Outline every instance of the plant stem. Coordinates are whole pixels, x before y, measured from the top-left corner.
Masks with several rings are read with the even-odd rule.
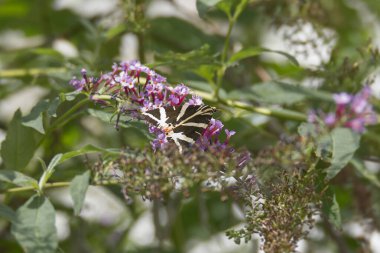
[[[36,189],[32,186],[26,186],[24,187],[17,187],[6,190],[6,193],[20,192],[25,191],[35,190]],[[69,182],[56,182],[54,183],[47,183],[44,185],[44,189],[49,188],[54,188],[67,186],[71,183]]]
[[[35,187],[31,186],[26,186],[22,187],[19,187],[11,188],[1,193],[10,193],[21,192],[26,191],[35,190]],[[69,186],[71,182],[68,182],[64,181],[66,182],[61,182],[47,183],[44,185],[44,189],[52,188],[65,187]],[[109,181],[97,182],[91,185],[99,186],[112,185],[114,185],[122,183],[118,180],[107,180]]]
[[[221,57],[221,63],[222,65],[217,72],[217,79],[215,92],[214,96],[218,101],[219,99],[219,92],[221,87],[224,74],[226,70],[226,60],[230,43],[230,38],[232,29],[235,22],[235,20],[230,18],[229,21],[228,32],[227,30],[226,39],[224,45],[223,51]]]
[[[242,109],[247,111],[256,113],[268,116],[272,116],[284,119],[299,121],[305,121],[307,120],[307,116],[305,114],[290,110],[279,108],[258,107],[243,102],[230,100],[228,99],[224,100],[220,99],[217,101],[210,93],[199,91],[195,91],[196,94],[200,96],[209,101],[226,105],[230,106],[234,108]]]
[[[229,23],[228,29],[227,31],[226,38],[223,50],[221,59],[222,63],[225,63],[227,57],[230,41],[231,32],[235,22],[235,20],[231,19],[230,18]]]
[[[48,135],[55,129],[59,126],[62,126],[62,122],[67,123],[68,121],[67,119],[71,117],[74,112],[84,105],[90,101],[89,99],[84,99],[77,103],[67,111],[51,125],[48,129],[45,134],[45,138],[42,138],[40,142],[39,142],[37,146],[40,146]]]
[[[264,107],[257,107],[241,102],[229,100],[225,100],[227,101],[221,101],[223,102],[227,105],[237,108],[269,116],[276,116],[274,117],[285,119],[299,121],[305,121],[307,120],[307,116],[303,114],[298,112],[285,109],[268,108]]]
[[[66,72],[66,69],[64,68],[32,68],[28,69],[14,69],[0,70],[0,77],[4,78],[5,77],[11,77],[30,76],[34,76],[43,74],[62,73]]]
[[[334,241],[336,243],[338,250],[339,253],[349,253],[351,252],[348,247],[348,246],[344,240],[344,239],[340,233],[333,228],[333,227],[325,216],[323,216],[323,225],[326,231]]]
[[[58,119],[52,124],[49,128],[50,131],[54,130],[54,128],[61,124],[61,122],[65,121],[66,119],[67,118],[71,116],[71,114],[72,114],[84,105],[88,103],[90,100],[86,98],[82,100],[77,103],[67,111]]]

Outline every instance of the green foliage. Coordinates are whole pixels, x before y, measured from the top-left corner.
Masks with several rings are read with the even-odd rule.
[[[19,186],[27,186],[38,187],[38,183],[35,179],[16,171],[10,170],[1,170],[0,173],[0,181],[10,183]]]
[[[21,124],[22,123],[21,112],[17,111],[14,116],[9,126],[9,130],[7,136],[5,140],[1,146],[1,155],[3,160],[5,164],[8,169],[17,170],[22,170],[28,164],[30,160],[33,156],[38,144],[41,139],[41,135],[34,130]]]
[[[340,210],[338,202],[337,202],[335,194],[331,195],[330,193],[326,198],[323,204],[323,209],[324,213],[327,217],[327,219],[335,228],[340,229],[341,229],[342,224]]]
[[[376,175],[375,173],[372,173],[368,170],[363,162],[357,159],[352,159],[351,162],[352,165],[361,176],[367,180],[373,185],[380,188],[380,180]]]
[[[16,210],[16,220],[12,225],[12,233],[21,245],[25,252],[41,252],[48,253],[53,252],[57,249],[58,241],[55,225],[55,211],[53,206],[47,198],[42,196],[34,195],[23,205]]]
[[[46,183],[53,174],[55,170],[55,168],[58,164],[60,161],[62,157],[62,154],[58,154],[54,156],[47,167],[43,161],[41,161],[41,163],[44,169],[44,172],[41,177],[39,181],[39,189],[41,192]]]
[[[364,220],[374,229],[380,229],[380,180],[378,147],[380,142],[380,129],[378,125],[367,127],[364,133],[356,133],[349,129],[350,115],[331,125],[326,124],[325,115],[338,112],[332,95],[341,92],[357,93],[364,84],[376,84],[380,59],[372,26],[380,17],[379,1],[363,0],[357,6],[348,1],[304,0],[196,0],[197,13],[192,13],[174,1],[165,1],[176,13],[172,15],[161,15],[161,2],[156,0],[122,0],[108,12],[88,14],[89,7],[85,3],[77,9],[59,6],[55,1],[5,0],[0,5],[0,138],[4,137],[1,145],[0,178],[1,201],[0,252],[19,252],[18,244],[27,252],[57,252],[58,236],[55,226],[56,213],[68,219],[69,237],[59,239],[59,250],[65,252],[185,252],[200,240],[212,240],[225,232],[238,243],[254,241],[252,233],[259,233],[262,240],[259,246],[267,252],[294,252],[299,239],[305,239],[309,251],[369,251],[368,235],[354,237],[344,224]],[[127,111],[136,109],[117,96],[101,97],[104,87],[84,95],[67,83],[74,75],[80,79],[80,69],[87,68],[87,76],[99,76],[112,70],[112,63],[126,59],[131,55],[167,78],[169,84],[184,83],[207,104],[214,106],[219,110],[214,116],[236,132],[230,142],[235,148],[233,155],[227,156],[221,152],[196,152],[187,146],[183,155],[173,146],[167,150],[152,151],[149,143],[153,138],[145,123],[130,116]],[[103,185],[117,201],[125,204],[123,213],[115,224],[107,223],[114,217],[102,216],[101,221],[89,221],[83,205],[89,185]],[[133,238],[132,233],[146,213],[152,214],[155,242],[145,245]],[[59,187],[69,187],[74,213],[60,199],[64,193],[50,191]],[[266,36],[271,30],[286,48],[282,51]],[[313,226],[325,234],[320,240],[307,235]],[[369,101],[377,112],[380,107],[379,98],[373,97]],[[311,58],[321,58],[321,64],[312,65],[304,63]],[[311,110],[318,116],[313,123],[306,123]],[[144,83],[147,77],[142,73],[139,82]],[[243,252],[245,248],[239,246],[234,252]],[[236,209],[245,217],[236,218]],[[150,205],[143,204],[141,200],[154,202]],[[137,50],[133,49],[133,40],[137,41]],[[248,154],[254,158],[245,164]],[[321,219],[315,219],[315,214],[320,214]],[[240,161],[246,166],[238,167]],[[72,50],[62,50],[62,46]]]
[[[13,223],[16,222],[16,214],[12,209],[5,205],[1,203],[0,204],[0,216],[4,219],[9,221]]]
[[[337,128],[332,131],[331,135],[332,145],[332,155],[331,166],[327,168],[327,179],[331,179],[337,175],[348,163],[352,158],[356,150],[359,148],[360,136],[348,129],[344,128]]]
[[[310,90],[302,86],[278,82],[268,82],[264,83],[260,83],[256,84],[248,89],[244,90],[236,90],[229,93],[229,98],[234,99],[246,99],[262,103],[274,104],[289,105],[302,101],[306,99],[312,99],[325,100],[329,102],[331,101],[331,96],[323,92]]]
[[[74,213],[75,215],[79,215],[81,210],[83,206],[84,201],[87,189],[90,182],[90,178],[91,174],[88,170],[83,173],[74,177],[70,184],[70,193],[74,203]]]
[[[270,53],[276,53],[282,55],[291,61],[294,65],[299,66],[297,59],[293,56],[285,52],[263,48],[245,48],[236,53],[231,56],[229,60],[229,64],[232,64],[238,61],[251,57],[258,56],[262,54],[267,52]]]

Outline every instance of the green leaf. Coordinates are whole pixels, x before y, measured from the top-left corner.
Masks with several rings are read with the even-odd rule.
[[[247,5],[248,4],[248,0],[240,0],[239,4],[237,5],[234,13],[234,17],[233,17],[236,21],[237,19],[243,11]]]
[[[16,222],[16,213],[9,207],[1,203],[0,204],[0,217],[9,221],[13,223]]]
[[[24,187],[31,186],[36,187],[38,186],[38,182],[34,179],[28,176],[16,171],[8,170],[0,170],[0,181],[1,181],[13,184],[19,186]]]
[[[198,15],[202,18],[204,18],[205,17],[207,12],[216,7],[217,4],[223,0],[197,0],[196,2],[196,6],[198,13]]]
[[[134,120],[130,117],[129,116],[121,115],[119,119],[118,126],[124,128],[134,128],[140,130],[140,132],[144,134],[148,139],[151,138],[151,134],[149,133],[148,129],[144,123]],[[109,124],[110,123],[116,125],[116,122],[117,118],[115,114],[99,110],[91,109],[91,108],[87,110],[89,114]]]
[[[317,139],[316,155],[323,160],[328,161],[328,163],[331,159],[332,149],[332,139],[330,134],[324,134]]]
[[[57,116],[56,112],[58,107],[59,106],[61,101],[59,97],[55,97],[54,99],[50,101],[49,107],[47,111],[49,116],[55,117]]]
[[[56,117],[56,111],[60,103],[60,101],[59,97],[57,97],[52,100],[43,100],[39,102],[36,106],[34,106],[30,114],[22,118],[22,124],[25,126],[30,127],[36,130],[42,134],[45,134],[44,126],[43,125],[44,115],[45,111],[50,116]]]
[[[92,153],[106,152],[109,153],[120,154],[120,152],[112,151],[107,149],[103,149],[92,145],[87,145],[77,150],[69,152],[63,154],[59,162],[60,163],[61,163],[67,160],[80,155]]]
[[[323,211],[326,216],[328,220],[336,229],[340,229],[341,227],[341,219],[340,208],[338,203],[336,199],[336,195],[331,192],[327,196],[323,201]]]
[[[23,205],[16,211],[16,222],[12,224],[11,231],[14,236],[20,244],[25,252],[54,253],[58,245],[58,241],[55,223],[55,211],[53,206],[47,198],[43,196],[34,195]]]
[[[67,101],[71,101],[75,100],[77,96],[81,94],[81,92],[79,91],[72,91],[74,92],[65,93],[61,93],[60,96],[60,101],[62,102]]]
[[[63,59],[63,57],[61,53],[56,50],[55,50],[51,48],[36,48],[29,51],[38,55],[52,56],[61,59]]]
[[[315,124],[310,123],[306,123],[304,122],[303,124],[302,122],[298,128],[298,131],[299,135],[306,138],[311,137],[316,137],[317,135],[316,127]]]
[[[232,17],[236,22],[236,20],[244,9],[248,2],[248,0],[197,0],[196,5],[198,13],[201,18],[205,18],[206,14],[211,11],[215,9],[218,9],[224,12],[231,21]],[[233,9],[235,9],[233,14],[232,16]]]
[[[97,110],[89,108],[88,110],[87,110],[90,115],[95,117],[103,121],[103,122],[116,124],[117,117],[113,114],[115,113],[106,112],[103,110]],[[122,122],[124,122],[132,120],[132,118],[128,116],[124,115],[121,115],[119,119],[119,126],[124,127],[130,127],[132,126],[124,123]]]
[[[279,104],[292,104],[304,100],[307,96],[300,91],[297,86],[272,82],[268,82],[263,84],[255,85],[251,88],[252,94],[257,96],[257,100],[264,102]]]
[[[206,44],[210,45],[210,52],[216,52],[223,44],[223,40],[221,40],[220,36],[208,34],[205,34],[202,30],[186,21],[173,17],[158,17],[151,20],[150,26],[147,34],[148,36],[156,39],[155,48],[159,48],[159,52],[169,51],[184,52],[188,52],[192,50],[198,49]],[[188,38],[185,40],[182,38]],[[191,34],[191,36],[187,35]]]
[[[44,186],[49,179],[51,177],[55,170],[55,168],[59,163],[63,155],[62,154],[58,154],[53,157],[48,166],[41,177],[38,184],[39,185],[39,189],[41,190],[45,187]],[[44,166],[44,163],[42,163],[45,168],[47,166]]]
[[[246,48],[236,53],[231,56],[228,63],[231,65],[232,64],[238,61],[251,57],[257,56],[262,54],[263,53],[276,53],[284,56],[294,64],[299,67],[299,64],[295,57],[287,53],[282,51],[274,50],[258,47],[252,47],[250,48]]]
[[[360,135],[354,132],[347,128],[337,128],[332,131],[331,135],[332,143],[332,155],[331,166],[326,170],[327,174],[326,178],[329,180],[336,176],[348,163],[352,158],[355,152],[359,147],[360,139]]]
[[[209,94],[212,94],[213,90],[212,89],[207,82],[194,80],[186,80],[185,82],[188,87],[191,88],[194,93],[197,93],[197,91],[205,92]]]
[[[368,170],[363,162],[363,161],[357,159],[353,159],[352,158],[351,163],[357,172],[364,178],[370,182],[377,187],[379,187],[380,189],[380,179],[375,175],[377,174],[372,173]]]
[[[215,74],[218,68],[218,66],[214,65],[204,65],[200,66],[194,70],[193,71],[194,73],[203,78],[210,84],[215,85],[215,79],[214,81]]]
[[[52,171],[59,163],[63,155],[61,154],[56,154],[52,159],[49,164],[47,168],[47,171]]]
[[[279,104],[283,104],[290,105],[304,100],[308,98],[317,100],[321,100],[329,102],[333,100],[331,94],[313,89],[307,88],[300,85],[296,85],[273,81],[268,82],[256,84],[248,89],[242,90],[235,90],[229,93],[229,98],[234,100],[237,99],[239,100],[244,99],[256,101],[262,103]]]
[[[90,176],[91,174],[89,170],[88,170],[83,173],[83,174],[75,176],[73,180],[71,181],[70,186],[70,194],[73,200],[74,204],[74,213],[75,215],[79,215],[83,205],[86,193],[90,180]]]
[[[6,167],[10,169],[17,170],[21,170],[28,164],[30,160],[33,156],[39,142],[42,137],[42,135],[37,132],[33,129],[22,125],[21,113],[18,109],[15,114],[9,126],[6,137],[5,141],[1,144],[1,155]]]
[[[238,0],[222,0],[216,5],[218,9],[224,12],[230,20],[232,17],[232,9],[234,5],[237,1]]]
[[[205,44],[198,48],[185,53],[180,53],[169,51],[164,53],[160,53],[155,54],[155,63],[150,65],[154,67],[163,65],[165,66],[169,66],[176,69],[181,70],[195,70],[202,66],[207,65],[218,67],[217,61],[215,55],[213,55],[208,44]]]
[[[49,104],[50,104],[48,100],[42,100],[35,106],[33,108],[29,115],[23,117],[22,121],[22,125],[33,128],[42,134],[45,134],[45,132],[43,124],[43,113],[49,108]]]
[[[127,24],[120,24],[112,28],[108,29],[108,30],[105,35],[106,39],[109,40],[113,39],[118,36],[124,33],[128,28]]]

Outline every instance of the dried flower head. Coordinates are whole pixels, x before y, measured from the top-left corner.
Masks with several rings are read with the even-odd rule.
[[[229,187],[231,178],[239,178],[242,172],[252,161],[248,152],[219,153],[219,146],[213,145],[208,146],[209,152],[201,152],[197,149],[188,147],[184,149],[182,154],[180,154],[174,143],[166,143],[167,147],[164,149],[159,149],[155,152],[150,149],[140,150],[128,150],[115,159],[105,160],[101,162],[101,166],[96,166],[95,177],[95,182],[99,184],[110,181],[115,182],[115,180],[123,186],[125,195],[140,195],[144,199],[161,199],[173,192],[181,192],[186,196],[192,187],[200,186],[205,190],[214,190],[221,191]]]

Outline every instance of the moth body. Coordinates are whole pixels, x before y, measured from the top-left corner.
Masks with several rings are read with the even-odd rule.
[[[207,127],[215,110],[215,108],[205,105],[191,105],[186,103],[179,107],[162,107],[144,112],[143,114],[146,121],[160,129],[165,134],[167,139],[174,142],[182,154],[182,144],[193,144],[200,136]]]

